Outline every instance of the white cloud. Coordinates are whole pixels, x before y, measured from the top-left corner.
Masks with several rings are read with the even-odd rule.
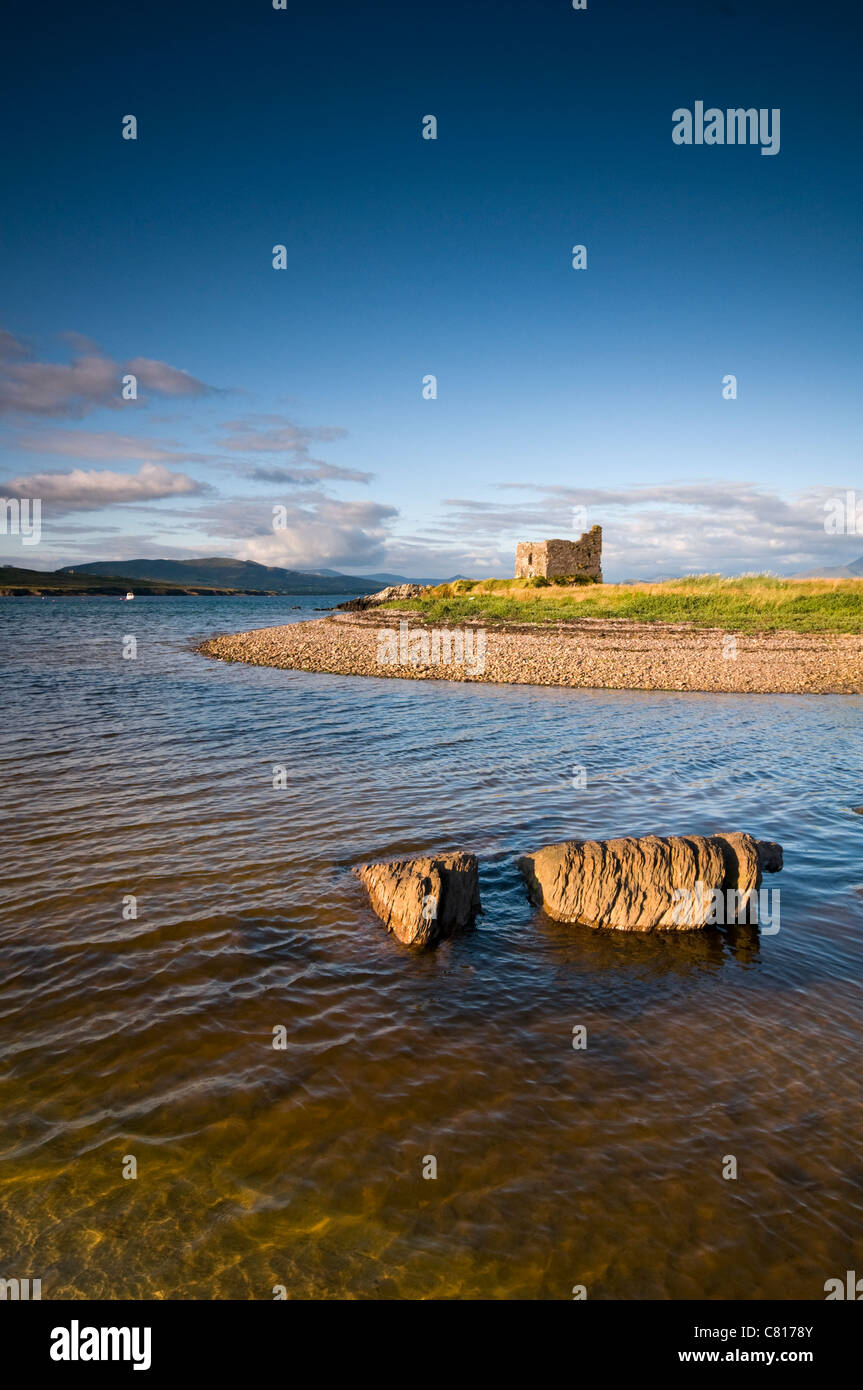
[[[224,432],[222,447],[233,451],[305,454],[313,441],[331,441],[345,437],[347,432],[344,428],[333,426],[311,427],[300,427],[278,416],[267,415],[227,421],[221,427]]]
[[[0,493],[6,496],[36,498],[57,511],[86,510],[121,503],[138,503],[169,497],[198,495],[210,490],[208,486],[182,473],[173,473],[161,464],[144,463],[135,475],[95,469],[76,469],[68,473],[38,473],[0,483]]]
[[[329,464],[320,460],[309,459],[307,462],[288,467],[278,466],[257,466],[248,470],[245,475],[254,482],[278,485],[300,486],[315,482],[338,480],[365,483],[370,482],[374,475],[365,471]]]
[[[86,459],[90,461],[138,461],[142,460],[163,462],[204,461],[207,456],[200,454],[191,454],[180,449],[174,441],[155,441],[149,438],[127,435],[106,431],[98,432],[75,429],[43,429],[30,434],[18,434],[14,440],[14,448],[26,452]]]
[[[332,464],[310,456],[309,449],[312,442],[329,442],[345,438],[347,430],[334,426],[304,427],[278,416],[264,415],[228,421],[221,426],[222,434],[215,446],[233,453],[268,454],[275,456],[290,455],[291,463],[287,467],[282,463],[259,463],[245,470],[245,475],[253,482],[293,485],[332,480],[368,483],[375,476],[368,471]]]
[[[182,398],[203,396],[213,390],[187,372],[152,359],[136,357],[124,364],[114,361],[88,340],[76,334],[64,335],[72,351],[72,361],[67,363],[34,361],[22,343],[7,332],[0,335],[0,414],[79,418],[96,408],[119,408],[125,404],[121,396],[123,376],[132,373],[137,377],[142,400],[149,392],[163,397]]]
[[[261,525],[257,533],[240,544],[237,553],[239,558],[290,568],[351,567],[379,567],[387,553],[386,546],[391,526],[397,515],[395,507],[371,502],[345,502],[320,496],[303,503],[287,503],[284,528],[272,529],[272,511],[267,512],[268,527]]]
[[[184,370],[173,367],[160,361],[136,356],[123,366],[123,372],[135,375],[139,385],[162,396],[183,398],[201,396],[213,390]]]

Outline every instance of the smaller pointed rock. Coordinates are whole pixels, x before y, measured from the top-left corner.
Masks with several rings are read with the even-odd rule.
[[[366,887],[374,911],[398,940],[407,945],[429,946],[459,930],[468,927],[481,911],[476,856],[465,851],[442,855],[360,865],[354,871]]]

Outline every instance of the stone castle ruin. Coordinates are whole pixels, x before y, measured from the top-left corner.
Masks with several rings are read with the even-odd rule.
[[[518,543],[516,553],[515,578],[545,577],[551,579],[584,577],[602,583],[601,565],[602,531],[600,525],[595,525],[577,541],[557,539]]]

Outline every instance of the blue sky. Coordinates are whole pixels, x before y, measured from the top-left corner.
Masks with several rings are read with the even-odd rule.
[[[26,549],[17,535],[0,536],[0,558],[43,568],[95,558],[229,554],[288,566],[431,575],[510,573],[516,540],[572,535],[575,521],[603,524],[607,579],[707,570],[794,570],[845,563],[863,554],[863,470],[860,466],[859,20],[852,5],[589,3],[584,12],[563,1],[360,6],[316,0],[179,7],[51,4],[20,15],[6,57],[2,99],[9,130],[3,239],[2,496],[43,498],[42,541]],[[768,157],[756,146],[677,146],[671,139],[673,110],[705,105],[781,110],[781,150]],[[824,532],[825,501],[855,488],[862,516],[836,534]],[[121,377],[136,366],[138,400],[121,400]],[[571,268],[572,245],[587,245],[587,270]],[[137,117],[138,140],[122,139],[122,117]],[[424,115],[437,116],[438,139],[421,138]],[[438,399],[422,399],[423,376],[437,376]],[[287,269],[272,269],[273,245],[287,247]],[[737,399],[722,398],[725,374],[737,376]],[[272,528],[277,504],[288,524]]]

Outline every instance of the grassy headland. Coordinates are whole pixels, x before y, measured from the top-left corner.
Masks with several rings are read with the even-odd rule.
[[[808,633],[863,633],[863,579],[783,579],[760,574],[728,578],[717,575],[701,575],[655,583],[611,584],[567,584],[544,580],[462,580],[432,588],[420,597],[382,606],[414,611],[428,622],[456,623],[467,619],[489,624],[552,624],[583,619],[620,619],[648,623],[688,623],[695,627],[746,633],[785,631]]]

